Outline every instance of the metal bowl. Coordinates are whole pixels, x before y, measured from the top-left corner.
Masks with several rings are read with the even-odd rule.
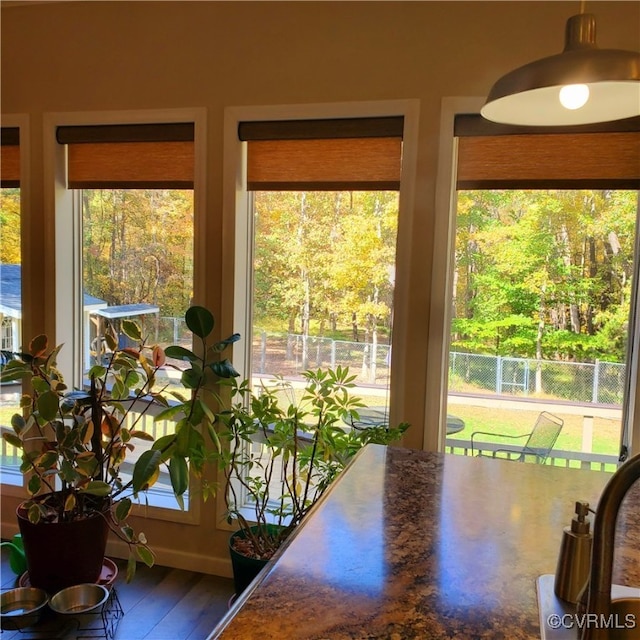
[[[2,629],[21,629],[35,624],[39,619],[48,601],[47,593],[41,589],[30,587],[20,587],[3,592],[0,596],[0,625]]]
[[[69,587],[62,590],[57,593],[50,599],[49,604],[50,608],[54,611],[61,614],[74,614],[87,613],[92,611],[103,605],[109,596],[109,590],[102,585],[96,584],[87,583]]]

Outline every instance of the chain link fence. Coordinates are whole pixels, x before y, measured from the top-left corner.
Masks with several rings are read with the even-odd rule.
[[[328,338],[305,336],[298,334],[279,334],[263,332],[254,337],[252,357],[254,374],[279,374],[285,376],[296,376],[308,369],[312,369],[342,366],[349,367],[351,374],[356,375],[357,382],[363,384],[387,386],[389,381],[390,348],[388,344],[375,344],[371,342],[356,342],[335,340]]]
[[[483,355],[451,351],[449,362],[449,392],[526,397],[530,396],[598,404],[621,405],[623,400],[625,377],[625,364],[607,362],[581,363]],[[381,343],[346,341],[292,334],[262,332],[254,336],[252,348],[253,374],[297,376],[307,369],[347,366],[360,384],[388,386],[391,345]],[[162,317],[156,320],[148,317],[145,331],[161,344],[182,344],[189,348],[191,338],[183,319]]]
[[[625,364],[597,361],[593,363],[582,363],[493,356],[455,352],[451,352],[449,366],[449,391],[452,392],[544,397],[599,404],[622,405],[625,380]]]
[[[187,327],[183,317],[163,317],[145,316],[142,320],[136,319],[138,322],[142,322],[142,330],[144,335],[149,337],[149,342],[165,345],[178,344],[187,348],[191,348],[191,333]]]

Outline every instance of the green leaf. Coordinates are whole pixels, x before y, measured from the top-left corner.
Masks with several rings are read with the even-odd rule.
[[[17,448],[22,448],[23,446],[22,440],[16,435],[9,432],[4,432],[2,435],[4,440],[9,444]]]
[[[227,358],[219,362],[215,362],[210,365],[210,367],[216,375],[222,378],[226,378],[237,377],[240,375],[235,369],[232,364]]]
[[[28,482],[27,489],[30,495],[35,495],[40,491],[41,487],[41,481],[39,476],[33,475]]]
[[[171,419],[177,414],[184,410],[184,406],[182,403],[168,408],[162,411],[154,417],[154,421],[156,422]]]
[[[169,459],[172,454],[172,450],[174,449],[177,438],[175,434],[168,434],[157,439],[152,446],[152,450],[156,450],[161,452],[163,461]]]
[[[188,489],[188,465],[184,457],[174,455],[169,462],[169,470],[172,487],[176,496],[181,496]]]
[[[215,428],[212,423],[207,423],[206,426],[210,437],[215,446],[215,450],[219,452],[221,451],[221,445],[219,437]]]
[[[39,396],[37,400],[37,408],[42,418],[48,422],[53,421],[57,416],[59,405],[59,396],[55,393],[51,391],[47,391]]]
[[[131,320],[123,319],[121,322],[121,329],[123,333],[134,341],[139,342],[142,340],[142,336],[141,329],[138,323]]]
[[[103,378],[107,372],[106,368],[100,365],[95,365],[90,368],[88,375],[89,378]]]
[[[101,481],[91,481],[83,486],[80,491],[92,495],[104,497],[109,496],[111,492],[111,487],[108,483]]]
[[[215,322],[213,315],[208,309],[200,306],[191,306],[185,314],[185,321],[188,328],[195,335],[201,338],[204,338],[210,334],[214,328]]]
[[[130,512],[132,506],[132,502],[129,498],[125,498],[118,502],[116,507],[115,512],[116,519],[120,522],[124,521],[128,516]]]
[[[110,352],[115,352],[117,348],[117,340],[110,326],[109,326],[104,336],[107,348]]]
[[[161,462],[162,456],[160,451],[152,449],[144,452],[135,464],[133,472],[133,489],[134,493],[144,490],[156,473]]]
[[[215,415],[208,405],[201,399],[197,397],[196,401],[200,407],[202,414],[212,423],[216,421]]]
[[[183,386],[190,389],[194,389],[198,387],[202,380],[203,374],[201,370],[192,368],[184,371],[181,377],[181,382]]]
[[[133,578],[135,574],[136,568],[136,559],[133,552],[128,556],[126,575],[126,582],[129,583]]]
[[[144,562],[147,567],[152,567],[154,563],[154,558],[152,553],[148,547],[142,546],[137,546],[136,550],[140,559]]]
[[[50,386],[49,381],[39,377],[33,377],[31,382],[33,387],[34,391],[40,394],[44,393],[51,390]]]
[[[192,362],[200,359],[191,351],[183,347],[176,345],[170,345],[165,350],[165,355],[169,358],[177,359],[182,360],[186,360]]]
[[[14,413],[11,418],[11,425],[18,436],[26,425],[26,421],[22,415],[18,413]]]
[[[34,503],[29,507],[27,515],[28,519],[31,523],[36,524],[40,521],[41,516],[41,512],[39,506]]]
[[[230,345],[240,340],[242,336],[238,333],[235,333],[230,336],[224,340],[218,342],[213,345],[212,350],[213,351],[218,353],[223,351],[225,349]]]
[[[74,481],[78,475],[73,466],[72,463],[67,460],[64,460],[61,465],[60,472],[60,476],[63,481],[70,483]]]
[[[0,381],[5,382],[9,382],[21,379],[22,378],[30,378],[32,374],[29,368],[22,362],[15,360],[10,360],[0,371]]]
[[[204,440],[202,436],[190,423],[184,422],[181,429],[177,433],[177,455],[185,457],[192,457],[193,453],[202,451],[204,447]]]
[[[45,453],[38,457],[34,464],[42,469],[49,469],[55,467],[57,463],[58,458],[58,454],[54,451],[46,451]]]
[[[75,464],[75,470],[74,474],[78,474],[87,477],[93,477],[96,472],[98,465],[98,461],[95,455],[90,452],[85,452],[88,454],[84,456],[77,455],[74,460]]]

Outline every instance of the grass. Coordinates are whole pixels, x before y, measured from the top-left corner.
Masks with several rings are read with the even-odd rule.
[[[353,341],[353,327],[342,324],[333,331],[329,323],[324,323],[321,331],[321,323],[316,320],[311,320],[309,332],[310,337],[319,337],[342,341]],[[277,318],[267,317],[255,319],[254,326],[254,338],[259,335],[263,331],[285,337],[288,333],[287,329],[283,325],[283,321]],[[378,341],[381,343],[387,343],[389,336],[388,328],[384,327],[378,327]],[[358,334],[361,341],[365,336],[365,324],[358,326]],[[297,325],[293,333],[299,333],[301,329]]]
[[[468,440],[473,431],[485,431],[493,433],[502,433],[510,435],[521,435],[530,431],[540,410],[525,411],[460,405],[455,405],[451,412],[465,421],[465,430],[451,436],[452,439]],[[620,432],[621,426],[619,420],[594,417],[592,451],[596,453],[617,455],[620,444]],[[582,451],[583,421],[583,416],[567,414],[558,411],[554,413],[564,420],[563,429],[556,443],[555,448],[565,450]],[[491,436],[485,436],[484,441],[492,441]],[[500,442],[497,438],[493,441]]]

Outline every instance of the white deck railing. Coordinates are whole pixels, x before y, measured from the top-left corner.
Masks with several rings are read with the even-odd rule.
[[[611,454],[602,454],[590,452],[582,452],[553,449],[546,460],[545,464],[556,466],[613,472],[618,467],[618,456]],[[522,450],[522,446],[494,443],[474,442],[472,450],[471,440],[452,438],[447,438],[445,442],[445,451],[449,453],[468,456],[479,455],[494,457],[505,457],[504,455],[498,455],[497,452],[506,453],[507,458],[515,458],[519,456]]]

